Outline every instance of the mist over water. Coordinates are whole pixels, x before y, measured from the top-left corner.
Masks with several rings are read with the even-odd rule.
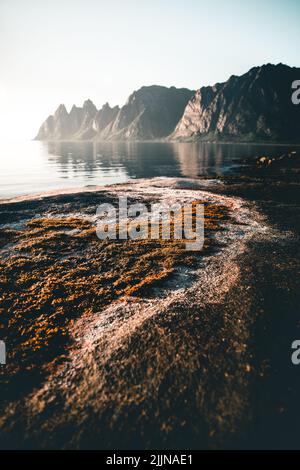
[[[292,149],[290,147],[263,145],[188,143],[152,143],[130,142],[108,142],[104,143],[88,142],[39,142],[35,141],[19,142],[6,142],[0,141],[0,198],[5,198],[59,189],[64,189],[89,185],[106,185],[125,182],[135,178],[172,177],[220,176],[234,171],[241,164],[237,161],[241,158],[252,158],[263,155],[275,156]]]

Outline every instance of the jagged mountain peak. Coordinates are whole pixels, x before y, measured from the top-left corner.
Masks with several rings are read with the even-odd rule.
[[[68,115],[68,113],[66,108],[64,104],[60,104],[55,112],[54,116]]]
[[[73,104],[71,109],[70,114],[75,111],[76,111],[83,109],[79,107],[74,104]]]
[[[113,107],[110,106],[108,102],[107,102],[101,106],[103,107],[97,112],[102,111],[116,109],[120,109],[118,105],[117,105]]]
[[[92,110],[94,111],[95,109],[97,112],[97,109],[93,102],[91,101],[93,100],[88,99],[84,101],[83,105],[83,109]]]

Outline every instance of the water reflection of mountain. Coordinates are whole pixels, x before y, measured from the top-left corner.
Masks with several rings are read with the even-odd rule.
[[[47,142],[47,149],[51,163],[59,166],[62,173],[73,173],[79,172],[91,177],[101,174],[105,177],[105,173],[108,173],[120,171],[127,174],[130,178],[143,178],[159,176],[179,176],[181,173],[174,152],[173,145],[168,143],[152,143],[126,142],[109,142],[105,143],[87,142],[70,143],[66,142]]]
[[[188,177],[207,176],[218,176],[223,174],[231,168],[235,163],[236,159],[253,155],[253,148],[247,148],[247,146],[230,145],[222,144],[192,143],[179,143],[174,145],[174,152],[179,164],[182,176]]]
[[[182,176],[188,177],[205,176],[220,176],[234,168],[240,167],[240,163],[241,159],[254,158],[263,155],[268,155],[271,157],[290,151],[291,147],[268,145],[238,144],[228,144],[188,143],[182,143],[173,143],[173,151]]]
[[[220,174],[224,169],[226,165],[229,165],[230,161],[227,157],[227,152],[224,152],[224,147],[213,144],[209,145],[201,143],[197,144],[189,143],[180,143],[178,144],[174,144],[174,153],[179,164],[182,176],[191,177],[202,176],[206,176],[214,174]]]
[[[62,178],[75,178],[79,176],[89,179],[97,178],[102,185],[108,176],[124,180],[124,177],[135,178],[144,178],[162,176],[181,176],[188,177],[220,175],[228,171],[236,159],[256,156],[266,153],[272,156],[284,151],[284,148],[278,149],[278,147],[266,146],[195,143],[152,143],[130,142],[47,142],[48,159],[50,164],[57,167]]]

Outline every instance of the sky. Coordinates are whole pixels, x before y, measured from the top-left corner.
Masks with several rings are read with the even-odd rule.
[[[282,62],[292,66],[300,66],[300,0],[226,0],[91,0],[0,0],[0,138],[19,138],[30,139],[34,137],[40,125],[48,115],[53,113],[60,103],[65,103],[69,111],[72,104],[82,105],[84,100],[91,99],[99,109],[107,100],[111,105],[124,104],[130,94],[142,86],[156,84],[194,89],[226,80],[233,74],[238,75],[257,65]]]

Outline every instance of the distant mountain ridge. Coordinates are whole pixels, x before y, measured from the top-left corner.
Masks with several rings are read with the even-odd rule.
[[[195,92],[187,89],[168,88],[154,85],[142,88],[132,93],[127,102],[122,108],[117,107],[111,108],[107,102],[99,111],[90,100],[85,101],[82,108],[73,106],[69,115],[65,107],[62,103],[53,115],[49,116],[39,129],[36,140],[129,140],[147,140],[160,139],[168,136],[174,129],[182,115],[186,105]]]
[[[99,111],[90,100],[85,101],[82,108],[73,106],[69,114],[64,105],[60,105],[54,114],[43,123],[36,137],[37,140],[162,140],[188,141],[192,140],[211,141],[265,141],[300,142],[300,107],[292,103],[292,82],[300,79],[300,69],[281,64],[275,65],[268,64],[253,68],[241,76],[231,76],[228,81],[201,88],[195,92],[187,89],[168,88],[156,85],[143,87],[131,94],[124,106],[111,108],[107,102]]]
[[[119,111],[119,106],[112,108],[106,103],[99,111],[91,100],[86,100],[82,107],[73,106],[69,114],[63,104],[59,105],[53,116],[51,114],[42,125],[35,139],[38,140],[91,140],[97,137],[116,116]]]

